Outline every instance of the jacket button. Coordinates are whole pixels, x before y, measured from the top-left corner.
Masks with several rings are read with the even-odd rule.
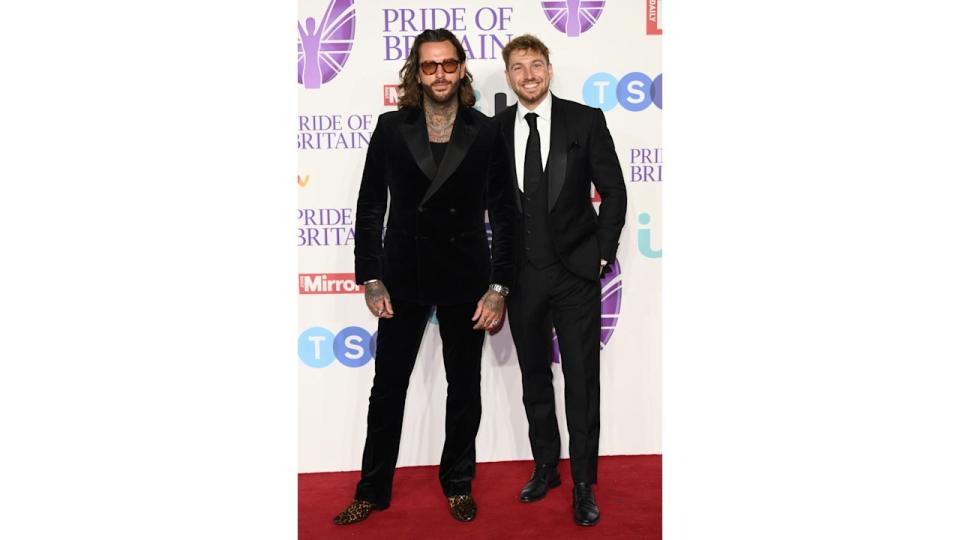
[[[456,209],[454,208],[450,208],[449,211],[450,214],[454,214],[456,213]]]
[[[449,242],[454,243],[455,241],[455,237],[450,237],[449,240]]]

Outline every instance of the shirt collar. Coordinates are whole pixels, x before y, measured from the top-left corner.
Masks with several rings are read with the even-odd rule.
[[[524,118],[527,113],[532,112],[536,113],[542,119],[549,122],[552,108],[552,93],[548,91],[543,101],[533,110],[526,109],[518,100],[517,105],[517,115],[516,120],[518,123],[525,122]]]

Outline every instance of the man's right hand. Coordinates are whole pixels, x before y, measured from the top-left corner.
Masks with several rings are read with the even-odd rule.
[[[392,318],[394,314],[388,291],[382,281],[377,280],[366,284],[364,293],[367,306],[371,313],[378,318]]]

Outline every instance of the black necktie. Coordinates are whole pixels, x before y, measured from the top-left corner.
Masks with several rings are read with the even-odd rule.
[[[541,149],[539,132],[538,132],[536,120],[538,116],[536,113],[527,113],[524,117],[529,126],[529,134],[526,145],[524,165],[524,178],[523,192],[531,192],[536,189],[543,171],[541,156]]]

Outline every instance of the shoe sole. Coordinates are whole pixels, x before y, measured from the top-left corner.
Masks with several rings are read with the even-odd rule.
[[[555,482],[548,483],[547,489],[544,494],[536,498],[526,498],[528,499],[519,498],[520,502],[525,503],[530,503],[538,501],[544,498],[550,490],[557,487],[561,485],[561,481],[558,477]]]
[[[577,525],[584,526],[593,526],[595,525],[599,522],[600,518],[599,516],[595,521],[589,522],[585,521],[581,521],[574,519],[574,521]]]
[[[473,515],[468,518],[462,519],[454,512],[452,508],[450,510],[450,514],[455,520],[459,522],[468,523],[474,521],[476,516],[476,510]]]

